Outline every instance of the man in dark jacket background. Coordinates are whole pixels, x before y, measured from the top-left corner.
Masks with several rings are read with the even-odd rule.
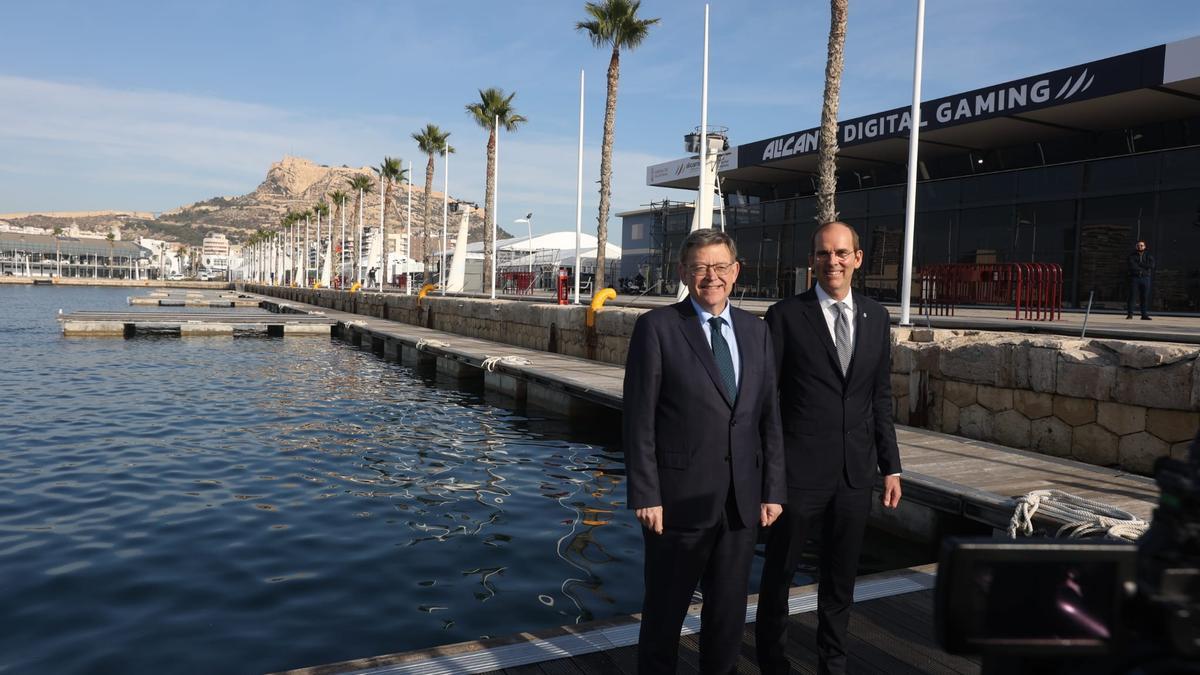
[[[1150,321],[1149,310],[1152,278],[1155,267],[1155,258],[1146,251],[1146,241],[1137,241],[1134,253],[1130,254],[1127,260],[1130,283],[1130,290],[1127,305],[1127,314],[1126,319],[1132,319],[1135,300],[1140,303],[1141,319]]]

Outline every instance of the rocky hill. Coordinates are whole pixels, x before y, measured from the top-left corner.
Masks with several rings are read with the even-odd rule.
[[[303,158],[285,157],[282,161],[272,164],[265,178],[254,191],[240,196],[216,197],[165,212],[154,218],[147,218],[145,213],[121,212],[10,214],[2,220],[16,226],[33,226],[51,230],[55,227],[67,229],[73,224],[84,230],[104,231],[118,226],[125,240],[144,236],[198,245],[207,232],[222,232],[234,243],[244,242],[256,229],[276,226],[288,211],[305,211],[322,199],[329,202],[329,193],[341,189],[349,194],[348,181],[358,174],[371,177],[377,189],[363,200],[363,221],[368,228],[379,223],[378,177],[370,167],[335,167],[316,164]],[[432,190],[427,196],[423,190],[424,166],[413,163],[415,185],[392,186],[385,215],[388,231],[395,234],[404,231],[408,189],[412,189],[412,244],[414,258],[422,255],[421,229],[426,198],[432,201],[430,229],[431,249],[440,243],[443,193]],[[483,209],[472,209],[469,240],[478,242],[484,238]],[[357,225],[357,193],[346,201],[346,229]],[[457,220],[451,219],[451,233],[456,232]],[[335,223],[340,225],[340,214],[334,212]],[[501,229],[498,236],[503,238],[511,235]]]

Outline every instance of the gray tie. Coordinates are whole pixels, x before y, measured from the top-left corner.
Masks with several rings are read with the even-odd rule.
[[[852,351],[849,322],[846,315],[847,305],[843,302],[837,302],[832,306],[836,312],[835,325],[835,344],[843,375],[847,373],[851,361]]]

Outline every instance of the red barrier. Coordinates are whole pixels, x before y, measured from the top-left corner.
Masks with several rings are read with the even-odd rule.
[[[1014,307],[1014,319],[1049,321],[1061,319],[1063,280],[1061,265],[1031,262],[1027,263],[954,263],[927,265],[918,270],[919,311],[932,315],[954,315],[957,305],[1000,305]]]
[[[535,277],[534,272],[524,271],[519,272],[502,272],[501,279],[501,292],[508,294],[520,294],[525,295],[532,294],[532,289]]]

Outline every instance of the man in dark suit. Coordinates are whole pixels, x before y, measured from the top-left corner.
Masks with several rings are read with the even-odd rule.
[[[818,227],[812,238],[812,257],[817,285],[805,293],[783,300],[771,307],[766,316],[777,356],[788,490],[787,507],[769,534],[760,590],[756,627],[758,660],[763,673],[787,673],[786,640],[789,590],[807,537],[820,538],[817,647],[820,673],[843,673],[846,669],[846,632],[859,557],[877,473],[884,475],[883,506],[894,509],[900,501],[900,463],[892,414],[890,379],[890,333],[888,312],[874,300],[851,292],[852,275],[864,259],[856,231],[837,221]]]
[[[626,362],[623,427],[629,508],[635,509],[645,541],[644,595],[638,659],[639,673],[675,673],[681,625],[698,582],[704,592],[700,641],[701,673],[734,673],[745,623],[746,599],[757,524],[768,525],[778,517],[786,493],[775,368],[769,331],[761,320],[730,305],[728,299],[739,270],[734,242],[723,232],[705,228],[692,233],[683,244],[678,272],[690,295],[680,303],[643,313],[635,325]]]
[[[1126,319],[1132,319],[1135,301],[1138,302],[1142,320],[1150,320],[1149,311],[1152,278],[1155,268],[1155,261],[1153,256],[1146,251],[1146,241],[1138,241],[1135,246],[1135,251],[1129,255],[1127,259],[1128,273],[1130,281],[1130,290],[1128,298]]]

